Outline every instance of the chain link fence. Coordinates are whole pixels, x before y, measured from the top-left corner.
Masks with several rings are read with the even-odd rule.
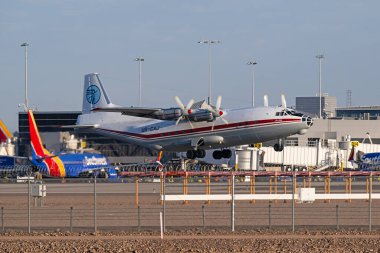
[[[253,172],[236,172],[236,176],[230,172],[181,173],[155,172],[135,175],[116,179],[98,178],[45,178],[41,180],[27,178],[21,179],[9,177],[0,180],[0,204],[1,232],[16,231],[59,231],[80,232],[89,231],[160,230],[160,212],[164,214],[163,224],[166,230],[186,229],[190,228],[203,229],[213,229],[217,228],[234,230],[271,229],[295,230],[300,229],[346,229],[357,228],[371,230],[380,228],[380,207],[378,199],[371,199],[371,194],[380,193],[380,184],[376,173],[316,174],[298,173],[296,179],[292,180],[292,174],[286,173],[280,174],[256,173],[254,178],[246,176]],[[317,193],[368,193],[369,199],[351,200],[348,195],[346,200],[318,200],[311,203],[298,203],[294,200],[237,200],[233,199],[226,201],[165,201],[165,196],[180,194],[190,195],[195,194],[229,194],[235,196],[242,194],[277,194],[292,193],[294,188],[313,187]],[[32,190],[38,185],[46,185],[46,197],[40,197]],[[30,168],[24,167],[24,172],[30,172]],[[22,170],[18,167],[15,175]]]

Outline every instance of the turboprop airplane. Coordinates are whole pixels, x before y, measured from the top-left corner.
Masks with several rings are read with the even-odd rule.
[[[52,154],[44,148],[35,120],[32,110],[28,110],[28,116],[30,133],[31,147],[32,152],[31,161],[42,175],[53,177],[79,177],[83,176],[86,177],[96,172],[99,172],[104,169],[110,178],[116,177],[116,171],[110,164],[108,159],[104,155],[92,153],[66,154],[65,153],[56,155]]]
[[[278,143],[273,146],[276,151],[282,151],[285,137],[295,134],[304,134],[313,123],[311,117],[286,107],[286,101],[282,95],[282,106],[269,107],[267,97],[264,98],[264,107],[228,110],[221,108],[222,97],[218,96],[215,107],[203,102],[194,103],[193,99],[185,106],[178,97],[174,97],[178,107],[165,109],[159,108],[120,107],[112,103],[103,86],[97,73],[85,74],[82,114],[77,117],[76,128],[90,130],[106,136],[157,150],[177,152],[187,152],[187,159],[204,158],[206,149],[219,149],[213,152],[214,159],[229,158],[233,154],[228,147],[255,143],[278,139]]]

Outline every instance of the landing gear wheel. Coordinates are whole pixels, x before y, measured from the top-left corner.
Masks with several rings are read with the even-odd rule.
[[[232,151],[229,149],[225,149],[221,151],[221,154],[223,158],[228,158],[226,159],[231,158],[232,154]]]
[[[283,151],[284,147],[283,145],[279,144],[275,144],[274,146],[274,150],[277,152],[279,152]]]
[[[222,157],[222,151],[216,150],[218,151],[214,151],[213,154],[213,158],[217,160],[221,159]]]
[[[205,150],[201,149],[197,149],[195,152],[196,157],[199,158],[203,158],[207,155],[206,154]]]
[[[190,159],[195,159],[196,157],[196,152],[193,150],[188,150],[186,153],[187,158]]]

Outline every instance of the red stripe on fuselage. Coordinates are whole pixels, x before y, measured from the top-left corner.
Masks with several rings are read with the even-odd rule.
[[[114,130],[98,128],[101,130],[107,131],[119,134],[128,135],[139,138],[144,139],[150,139],[166,137],[177,137],[182,135],[197,134],[195,133],[207,132],[211,131],[214,132],[218,130],[226,130],[246,128],[251,127],[264,126],[270,124],[292,123],[293,122],[301,122],[301,119],[270,119],[266,120],[249,121],[218,125],[212,128],[212,126],[202,127],[191,129],[187,129],[168,132],[157,133],[151,134],[142,134],[127,132],[125,132]]]

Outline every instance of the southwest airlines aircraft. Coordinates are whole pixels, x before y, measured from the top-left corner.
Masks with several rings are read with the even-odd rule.
[[[31,161],[37,168],[40,173],[47,176],[56,177],[75,177],[88,176],[97,171],[104,169],[110,178],[112,177],[116,177],[116,172],[110,165],[109,161],[104,155],[92,153],[68,154],[64,154],[54,155],[44,148],[35,120],[32,110],[28,110],[28,115],[32,153]]]
[[[12,138],[12,135],[7,128],[1,119],[0,120],[0,143],[5,143],[8,139]]]
[[[358,146],[358,142],[356,145],[352,145],[352,148],[348,159],[351,163],[356,164],[357,164],[357,168],[362,171],[379,171],[380,169],[380,152],[369,153],[365,153],[359,150],[358,149],[356,153],[355,151],[355,147]]]
[[[99,73],[85,74],[82,113],[77,119],[76,128],[90,130],[106,136],[150,148],[163,151],[186,152],[189,159],[204,158],[206,149],[219,149],[213,153],[215,159],[231,157],[231,150],[227,147],[250,144],[277,139],[278,143],[273,146],[276,151],[283,151],[283,139],[288,136],[296,134],[304,134],[312,124],[312,119],[308,116],[286,107],[286,101],[282,96],[282,106],[269,107],[266,98],[264,107],[228,110],[221,108],[221,96],[217,100],[215,106],[202,102],[195,103],[192,99],[185,107],[178,97],[174,97],[178,107],[170,108],[157,108],[123,107],[112,104],[99,78]]]

